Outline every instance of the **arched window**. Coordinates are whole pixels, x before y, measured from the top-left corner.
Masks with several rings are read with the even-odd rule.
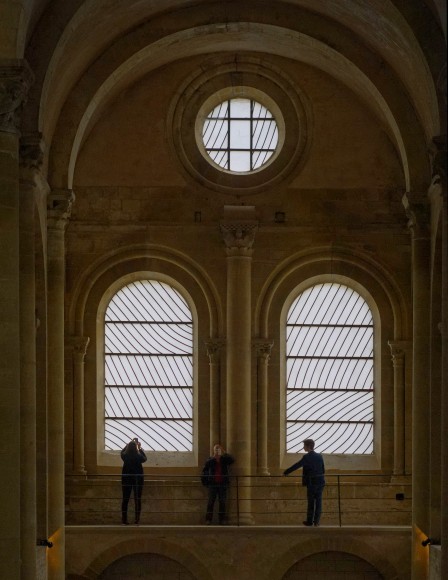
[[[121,288],[111,299],[105,313],[105,340],[104,369],[105,389],[104,446],[106,450],[119,450],[133,437],[138,437],[146,451],[193,451],[193,318],[188,304],[178,291],[168,284],[155,280],[137,280]]]
[[[302,450],[304,439],[311,438],[315,440],[320,452],[338,454],[373,454],[374,386],[374,329],[372,312],[362,296],[347,286],[335,283],[323,283],[314,285],[301,293],[293,302],[287,314],[286,333],[286,452],[293,453]]]

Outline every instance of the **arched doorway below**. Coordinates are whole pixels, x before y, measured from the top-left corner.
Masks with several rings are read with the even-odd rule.
[[[122,557],[110,564],[98,577],[99,580],[131,580],[139,580],[143,579],[152,580],[195,580],[195,578],[185,566],[172,559],[162,555],[151,553],[137,553]]]
[[[383,576],[367,561],[357,556],[345,552],[333,551],[326,551],[313,554],[295,563],[285,574],[282,580],[320,580],[324,578],[328,580],[383,580]]]

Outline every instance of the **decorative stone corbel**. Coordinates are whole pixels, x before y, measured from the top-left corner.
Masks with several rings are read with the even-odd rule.
[[[65,229],[71,216],[72,206],[75,199],[75,195],[73,191],[69,189],[55,189],[50,192],[47,199],[47,216],[49,228],[66,230]]]

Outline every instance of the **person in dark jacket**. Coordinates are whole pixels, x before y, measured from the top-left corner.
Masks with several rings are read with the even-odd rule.
[[[203,484],[208,487],[208,499],[206,515],[206,523],[211,525],[213,518],[214,505],[217,498],[219,505],[218,520],[220,525],[225,525],[227,492],[230,483],[229,472],[229,466],[234,462],[234,458],[229,454],[225,452],[221,445],[215,444],[213,450],[213,456],[209,457],[204,466],[201,477]]]
[[[303,441],[304,445],[304,449],[307,453],[303,456],[301,460],[284,471],[283,475],[286,476],[293,471],[301,467],[303,468],[302,481],[302,485],[307,487],[307,498],[308,502],[307,511],[307,519],[302,523],[306,526],[319,526],[322,509],[322,496],[325,483],[325,471],[324,462],[322,456],[314,451],[315,442],[311,439],[307,439]]]
[[[122,477],[122,524],[127,525],[128,523],[127,513],[129,500],[132,492],[134,493],[135,513],[135,524],[139,523],[141,511],[141,499],[144,480],[143,463],[148,460],[137,438],[135,438],[127,444],[121,452],[121,459],[123,460]]]

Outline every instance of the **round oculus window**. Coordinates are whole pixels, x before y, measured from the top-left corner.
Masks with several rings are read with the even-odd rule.
[[[224,101],[213,108],[205,117],[202,129],[202,143],[208,158],[221,169],[233,173],[252,173],[264,167],[273,156],[279,144],[279,132],[275,117],[267,108],[255,100],[247,98],[233,98]]]

